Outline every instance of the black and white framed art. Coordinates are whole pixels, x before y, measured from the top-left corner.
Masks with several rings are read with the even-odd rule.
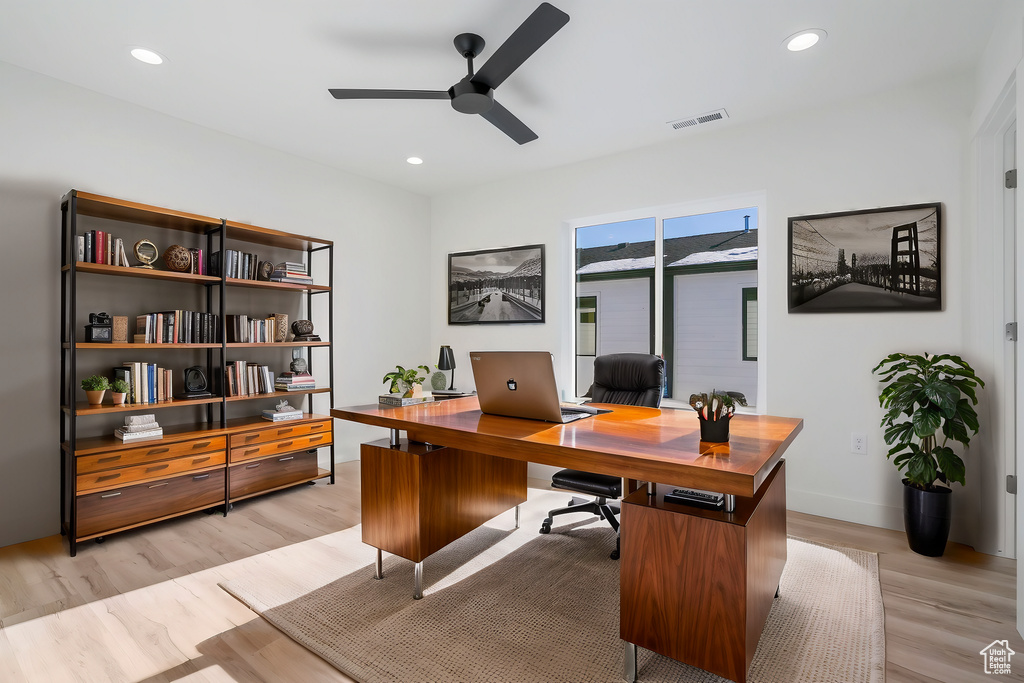
[[[489,324],[544,323],[544,245],[518,246],[448,254],[448,324]]]

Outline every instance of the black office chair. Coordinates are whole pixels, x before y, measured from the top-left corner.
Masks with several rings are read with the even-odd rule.
[[[594,381],[591,392],[592,402],[659,408],[663,390],[664,360],[654,355],[635,353],[620,353],[596,357],[594,364]],[[563,469],[552,476],[552,484],[554,488],[597,496],[591,501],[574,497],[567,506],[550,511],[540,527],[540,534],[550,533],[553,518],[557,515],[570,513],[589,512],[606,520],[617,533],[620,526],[616,516],[619,512],[619,506],[607,503],[609,499],[619,499],[622,494],[622,478],[570,469]],[[619,559],[619,546],[617,538],[616,550],[610,555],[611,559]]]

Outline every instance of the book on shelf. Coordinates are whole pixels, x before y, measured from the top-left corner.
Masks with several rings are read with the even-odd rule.
[[[265,410],[261,411],[263,419],[275,422],[300,419],[304,416],[301,410],[296,409],[289,411]]]
[[[268,366],[247,361],[229,361],[225,370],[225,383],[228,397],[236,396],[269,394],[274,393],[274,375]]]
[[[434,402],[434,396],[428,396],[412,397],[406,398],[396,394],[379,395],[379,403],[394,406],[406,406],[424,403]]]
[[[124,442],[145,441],[143,440],[160,439],[163,437],[163,429],[158,427],[158,428],[140,432],[127,432],[122,428],[115,429],[114,436]]]
[[[274,265],[274,270],[279,271],[289,271],[304,275],[308,274],[308,269],[305,263],[285,261]]]

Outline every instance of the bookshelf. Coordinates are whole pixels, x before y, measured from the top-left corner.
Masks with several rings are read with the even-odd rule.
[[[68,538],[70,555],[77,555],[78,543],[203,510],[219,508],[227,516],[233,502],[312,482],[335,477],[332,420],[327,414],[333,403],[333,241],[83,192],[71,189],[61,200],[61,440],[61,532]],[[204,369],[214,396],[184,399],[173,392],[157,401],[122,405],[86,403],[79,383],[88,375],[128,362],[158,363],[172,370],[172,389],[183,389],[183,369],[197,365]],[[213,338],[185,343],[177,332],[168,335],[174,342],[125,341],[85,342],[84,312],[128,308],[129,330],[135,330],[135,315],[150,314],[149,298],[214,316]],[[122,232],[160,245],[185,244],[204,253],[205,272],[168,271],[158,258],[153,269],[80,260],[78,236],[101,230]],[[269,299],[267,307],[284,305],[313,321],[324,341],[226,342],[224,315],[258,307]],[[232,363],[251,353],[261,353],[274,375],[287,368],[296,349],[303,353],[311,372],[322,380],[312,389],[228,395],[227,373]],[[269,262],[288,261],[304,264],[314,283],[303,284],[247,279],[210,260],[212,255],[244,250],[266,254]],[[126,415],[154,413],[163,430],[163,438],[124,443],[113,435],[113,426]],[[264,421],[260,411],[271,408],[284,397],[302,410],[302,418],[279,422]],[[326,468],[318,464],[321,452],[329,456]],[[132,263],[129,238],[122,241]]]

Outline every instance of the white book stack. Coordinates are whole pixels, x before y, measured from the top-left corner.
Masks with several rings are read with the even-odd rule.
[[[151,414],[142,415],[126,416],[125,421],[125,425],[116,429],[114,433],[115,437],[126,443],[131,442],[163,438],[163,430],[155,419],[155,415]]]

